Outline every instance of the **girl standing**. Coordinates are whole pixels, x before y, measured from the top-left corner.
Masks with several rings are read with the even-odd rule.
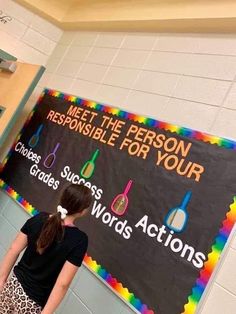
[[[53,314],[65,295],[78,269],[82,262],[88,246],[88,239],[86,234],[78,229],[74,224],[75,220],[85,215],[92,201],[91,191],[87,186],[71,184],[64,190],[56,213],[51,215],[45,212],[43,212],[29,219],[24,225],[9,249],[0,266],[0,314],[17,314],[30,313]],[[20,261],[13,269],[13,274],[9,280],[8,277],[19,255],[26,247],[26,249]]]

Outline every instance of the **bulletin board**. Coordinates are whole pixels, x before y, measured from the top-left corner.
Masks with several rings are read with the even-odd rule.
[[[78,221],[78,227],[89,235],[89,247],[84,262],[91,270],[95,272],[123,298],[142,314],[190,314],[194,312],[215,267],[236,220],[236,142],[137,115],[57,91],[45,89],[4,163],[4,168],[0,176],[0,186],[29,212],[34,215],[41,211],[55,212],[60,192],[67,183],[84,184],[92,190],[93,202],[89,216]]]

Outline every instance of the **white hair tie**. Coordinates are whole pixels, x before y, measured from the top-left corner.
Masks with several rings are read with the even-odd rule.
[[[60,211],[61,215],[61,219],[64,220],[65,219],[68,212],[67,210],[60,205],[59,206],[58,204],[57,209],[58,214]]]

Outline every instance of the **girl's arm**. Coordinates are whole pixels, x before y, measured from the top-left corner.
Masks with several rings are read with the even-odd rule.
[[[53,314],[56,309],[61,302],[65,295],[79,267],[74,265],[68,261],[66,261],[60,273],[52,291],[45,306],[42,311],[41,314]]]
[[[20,231],[15,239],[12,243],[1,264],[0,265],[0,292],[1,292],[6,281],[20,253],[26,248],[27,244],[27,235],[21,232]]]

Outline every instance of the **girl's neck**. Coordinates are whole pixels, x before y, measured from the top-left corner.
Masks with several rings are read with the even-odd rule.
[[[66,225],[74,225],[75,219],[76,218],[72,216],[68,216],[63,220],[63,224]]]
[[[67,225],[74,226],[74,223],[76,219],[77,218],[71,215],[69,216],[65,216],[67,217],[63,220],[62,221],[63,225]],[[51,215],[53,214],[49,215],[49,217],[53,216]]]

